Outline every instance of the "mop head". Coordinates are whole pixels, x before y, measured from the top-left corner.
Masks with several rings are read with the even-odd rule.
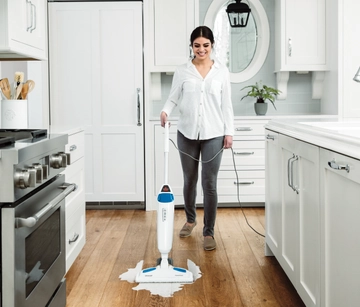
[[[193,283],[194,281],[193,273],[183,268],[175,267],[169,265],[165,267],[161,267],[161,265],[141,270],[136,276],[135,281],[139,283]]]

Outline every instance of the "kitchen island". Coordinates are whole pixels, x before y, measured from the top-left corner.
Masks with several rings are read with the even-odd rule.
[[[360,224],[358,220],[360,213],[360,121],[322,120],[297,121],[293,120],[274,120],[265,125],[266,133],[266,254],[275,256],[307,306],[355,306],[360,299],[358,288],[360,281],[360,269],[357,264],[360,257],[360,240],[356,234],[360,233]]]

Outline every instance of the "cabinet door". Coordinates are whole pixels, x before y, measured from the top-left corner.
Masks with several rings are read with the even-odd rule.
[[[280,5],[276,11],[278,25],[277,32],[281,32],[280,42],[281,58],[281,67],[277,67],[276,70],[287,70],[291,71],[298,70],[312,70],[325,69],[326,61],[326,47],[325,38],[326,23],[325,16],[326,12],[325,5],[325,0],[306,0],[302,1],[294,0],[280,0]]]
[[[266,195],[265,199],[266,217],[266,243],[276,257],[280,257],[282,236],[281,235],[282,225],[282,213],[281,190],[281,164],[279,143],[278,140],[279,134],[270,130],[266,130],[266,156],[265,165],[266,169],[265,176],[265,191]]]
[[[286,136],[280,135],[279,140],[281,153],[282,165],[282,236],[281,256],[279,261],[290,279],[293,283],[306,306],[319,306],[320,302],[320,242],[319,171],[319,147],[308,144]]]
[[[57,127],[73,127],[82,126],[85,130],[85,184],[87,201],[144,201],[144,184],[143,115],[143,91],[142,2],[64,2],[62,3],[49,3],[50,77],[51,125]]]
[[[190,34],[197,25],[198,23],[198,0],[184,0],[180,1],[176,0],[153,0],[153,6],[154,38],[154,55],[153,62],[154,64],[153,71],[173,71],[175,67],[186,62],[189,57]]]
[[[9,45],[16,48],[19,52],[18,44],[24,44],[23,51],[25,55],[27,51],[26,45],[39,50],[34,52],[36,53],[41,52],[41,54],[45,55],[46,45],[46,18],[47,14],[46,5],[47,2],[43,0],[12,0],[8,1]]]
[[[359,265],[360,253],[360,237],[359,239],[360,227],[359,219],[360,213],[360,161],[325,149],[320,149],[321,198],[322,234],[321,238],[323,251],[322,258],[322,305],[327,307],[348,306],[354,306],[358,305],[360,298],[359,286],[360,282],[360,269]]]

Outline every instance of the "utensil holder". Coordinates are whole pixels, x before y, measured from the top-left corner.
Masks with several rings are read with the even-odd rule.
[[[1,100],[1,129],[28,129],[28,100]]]

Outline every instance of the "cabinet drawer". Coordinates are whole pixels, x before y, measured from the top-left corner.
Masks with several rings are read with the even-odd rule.
[[[65,237],[66,241],[65,245],[66,253],[66,272],[67,272],[79,254],[85,244],[86,236],[86,225],[85,206],[81,206],[68,218],[66,220],[66,233]]]
[[[68,136],[68,143],[65,150],[68,155],[68,164],[72,164],[73,163],[79,159],[84,156],[84,134],[83,132],[79,132]]]
[[[265,194],[265,170],[261,170],[257,171],[238,171],[238,179],[234,171],[219,171],[218,180],[218,196],[233,195],[231,196],[237,195],[237,186],[239,186],[239,190],[240,200],[241,202],[241,195],[261,195]]]
[[[64,172],[66,182],[70,183],[74,183],[77,185],[77,189],[66,197],[66,202],[65,206],[66,216],[67,217],[71,216],[76,209],[76,207],[81,206],[81,205],[85,206],[85,201],[84,180],[84,158],[80,159],[71,165],[66,168]]]
[[[265,134],[265,129],[264,127],[265,123],[257,124],[249,123],[251,124],[245,123],[235,123],[234,128],[234,137],[239,136],[251,136],[260,135],[264,136]]]
[[[254,167],[259,168],[259,167],[264,168],[265,164],[265,140],[261,140],[257,141],[233,141],[233,150],[231,151],[230,149],[224,150],[222,160],[221,166],[221,170],[228,169],[234,169],[233,155],[234,157],[235,163],[237,168],[250,168]]]

